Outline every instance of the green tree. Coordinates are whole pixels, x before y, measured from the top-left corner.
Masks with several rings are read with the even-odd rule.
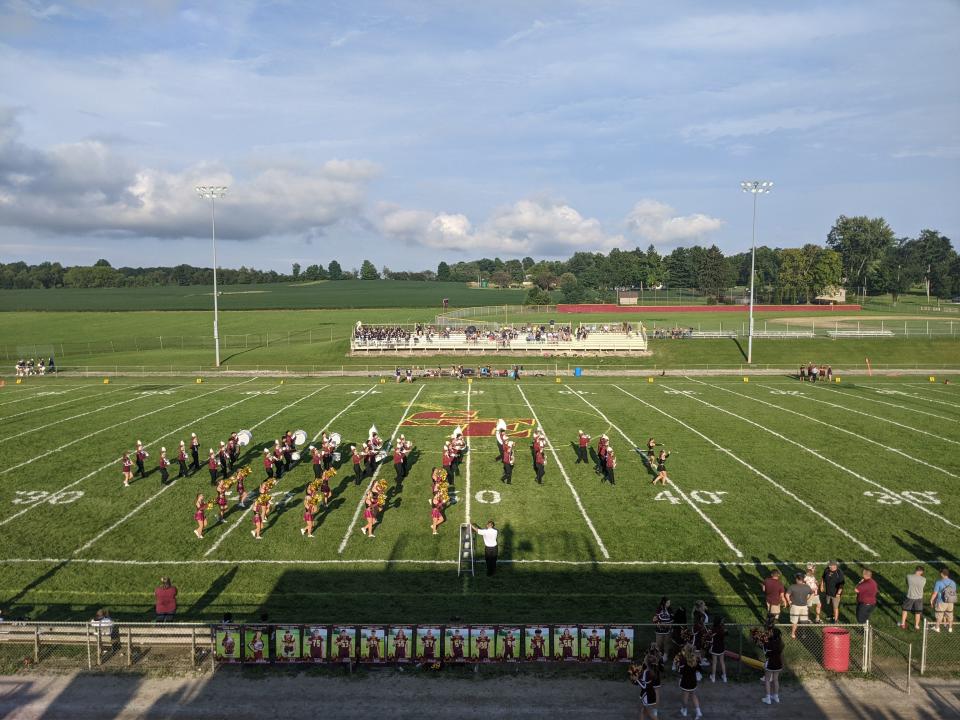
[[[105,259],[101,258],[94,263],[93,267],[105,267],[109,268],[113,266]]]
[[[509,273],[513,282],[521,283],[524,280],[525,272],[522,264],[519,260],[514,259],[504,262],[504,270]]]
[[[491,274],[490,280],[497,286],[502,288],[509,287],[512,281],[511,274],[505,270],[497,270]]]
[[[546,291],[535,285],[529,290],[524,302],[525,305],[550,305],[553,301],[551,295]]]
[[[301,271],[301,267],[299,263],[294,262],[292,265],[292,277],[295,281],[299,279]]]
[[[451,278],[450,273],[450,266],[446,262],[442,261],[438,263],[437,272],[437,281],[446,282],[450,281]]]
[[[725,290],[731,285],[730,269],[725,257],[715,244],[703,253],[696,266],[696,287],[707,296],[711,296],[721,299]]]
[[[372,262],[368,260],[364,260],[361,266],[360,273],[360,278],[363,280],[376,280],[380,278],[380,275]]]
[[[330,281],[331,280],[339,280],[343,278],[343,272],[341,266],[338,261],[332,259],[329,263],[327,268]]]
[[[532,257],[527,256],[522,259],[522,266],[526,272],[536,264]]]
[[[841,215],[829,232],[827,238],[827,246],[840,253],[846,282],[866,294],[867,288],[867,279],[888,250],[894,244],[894,233],[883,218],[869,218],[865,216],[848,217]]]

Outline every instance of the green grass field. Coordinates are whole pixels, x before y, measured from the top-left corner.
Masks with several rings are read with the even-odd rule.
[[[524,290],[472,289],[461,283],[381,280],[375,281],[355,281],[351,280],[298,283],[273,283],[253,285],[221,285],[219,303],[222,310],[250,310],[338,308],[409,307],[440,309],[444,298],[448,299],[451,307],[521,303],[526,294]],[[3,310],[58,311],[207,310],[212,306],[213,286],[166,286],[145,288],[35,289],[0,291],[0,306]]]
[[[239,621],[268,612],[272,620],[343,622],[445,622],[456,616],[471,622],[646,622],[663,593],[688,606],[698,598],[733,620],[751,622],[761,617],[760,577],[775,564],[787,571],[838,556],[854,580],[865,565],[875,568],[884,596],[875,621],[892,626],[905,574],[917,560],[933,568],[959,561],[960,530],[960,390],[922,379],[898,378],[813,386],[781,377],[740,381],[675,377],[649,383],[631,379],[606,380],[438,381],[407,384],[254,378],[191,383],[126,379],[106,385],[66,378],[39,378],[0,389],[0,597],[7,616],[83,620],[105,605],[120,619],[148,619],[158,576],[168,573],[180,588],[180,614],[183,619],[213,620],[230,610]],[[387,437],[401,431],[418,446],[413,469],[401,492],[392,491],[374,540],[359,534],[361,494],[347,466],[332,482],[335,497],[312,540],[301,536],[303,492],[313,473],[307,464],[296,467],[273,492],[279,501],[260,542],[251,538],[251,513],[235,509],[201,541],[192,532],[193,495],[210,488],[207,472],[162,486],[157,471],[123,489],[117,457],[139,438],[149,445],[151,467],[162,444],[170,450],[195,430],[205,449],[237,428],[252,428],[256,440],[246,450],[254,481],[262,477],[259,450],[286,429],[335,430],[348,442],[364,439],[372,423]],[[506,419],[525,429],[541,423],[550,441],[545,485],[535,484],[526,439],[519,439],[513,485],[502,485],[492,436],[474,436],[454,484],[456,499],[437,538],[429,530],[429,473],[451,428],[413,415],[444,411],[450,424]],[[457,526],[467,519],[480,522],[492,517],[501,529],[501,569],[495,577],[457,577]],[[602,482],[591,467],[574,464],[576,430],[608,434],[619,458],[616,486]],[[655,487],[636,448],[653,435],[671,450],[669,487]],[[393,467],[381,471],[393,489]],[[853,620],[852,601],[843,616]]]

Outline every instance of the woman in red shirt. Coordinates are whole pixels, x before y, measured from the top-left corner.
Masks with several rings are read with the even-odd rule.
[[[173,621],[177,606],[176,600],[178,589],[173,585],[169,577],[162,577],[160,580],[160,586],[155,589],[155,597],[156,622],[171,622]]]

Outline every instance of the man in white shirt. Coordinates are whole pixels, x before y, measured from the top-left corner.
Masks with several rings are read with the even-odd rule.
[[[486,528],[481,528],[477,525],[473,525],[473,529],[477,534],[483,538],[484,546],[484,554],[487,570],[487,576],[491,576],[495,573],[498,554],[498,531],[495,527],[495,523],[491,520],[487,523]]]

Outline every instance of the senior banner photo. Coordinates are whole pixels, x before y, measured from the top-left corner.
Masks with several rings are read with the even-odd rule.
[[[492,662],[494,658],[496,633],[494,627],[490,626],[473,626],[470,628],[469,655],[471,660],[483,663]]]
[[[386,628],[379,626],[363,626],[360,630],[360,661],[370,663],[381,663],[384,659],[384,640],[386,633]]]
[[[328,630],[326,626],[320,626],[314,625],[307,627],[303,635],[303,639],[301,657],[304,661],[314,663],[324,663],[328,658]]]
[[[301,629],[299,626],[280,626],[275,629],[275,660],[278,662],[293,663],[300,660],[298,649],[300,645]]]
[[[332,634],[333,658],[338,662],[351,662],[355,657],[355,653],[357,634],[356,628],[352,626],[335,626],[332,630]]]
[[[466,661],[466,653],[469,636],[469,630],[465,627],[445,627],[445,657],[447,661],[462,663]]]
[[[605,635],[605,628],[601,626],[581,626],[580,631],[580,649],[579,656],[581,660],[592,662],[600,662],[603,660],[602,651]]]
[[[388,660],[399,663],[409,663],[412,659],[412,654],[414,631],[412,626],[394,626],[389,628],[387,639],[387,647],[386,651]]]
[[[631,626],[615,626],[610,628],[609,639],[607,647],[607,658],[612,661],[619,662],[630,662],[634,656],[634,628]]]
[[[577,662],[577,649],[579,633],[577,625],[561,625],[554,627],[553,644],[553,650],[557,660]]]
[[[270,628],[266,627],[252,626],[243,626],[243,660],[246,663],[263,664],[270,662]]]
[[[548,626],[542,625],[535,625],[525,627],[525,644],[524,648],[526,660],[540,662],[545,662],[551,657],[549,645],[550,637],[550,630]]]
[[[433,662],[440,659],[441,641],[442,637],[441,632],[441,628],[437,626],[422,626],[417,628],[417,646],[416,650],[417,656],[417,660],[423,662]]]
[[[215,630],[215,656],[218,661],[226,663],[237,663],[241,661],[241,654],[240,650],[241,642],[241,628],[237,625],[228,625],[226,626],[218,626]]]

